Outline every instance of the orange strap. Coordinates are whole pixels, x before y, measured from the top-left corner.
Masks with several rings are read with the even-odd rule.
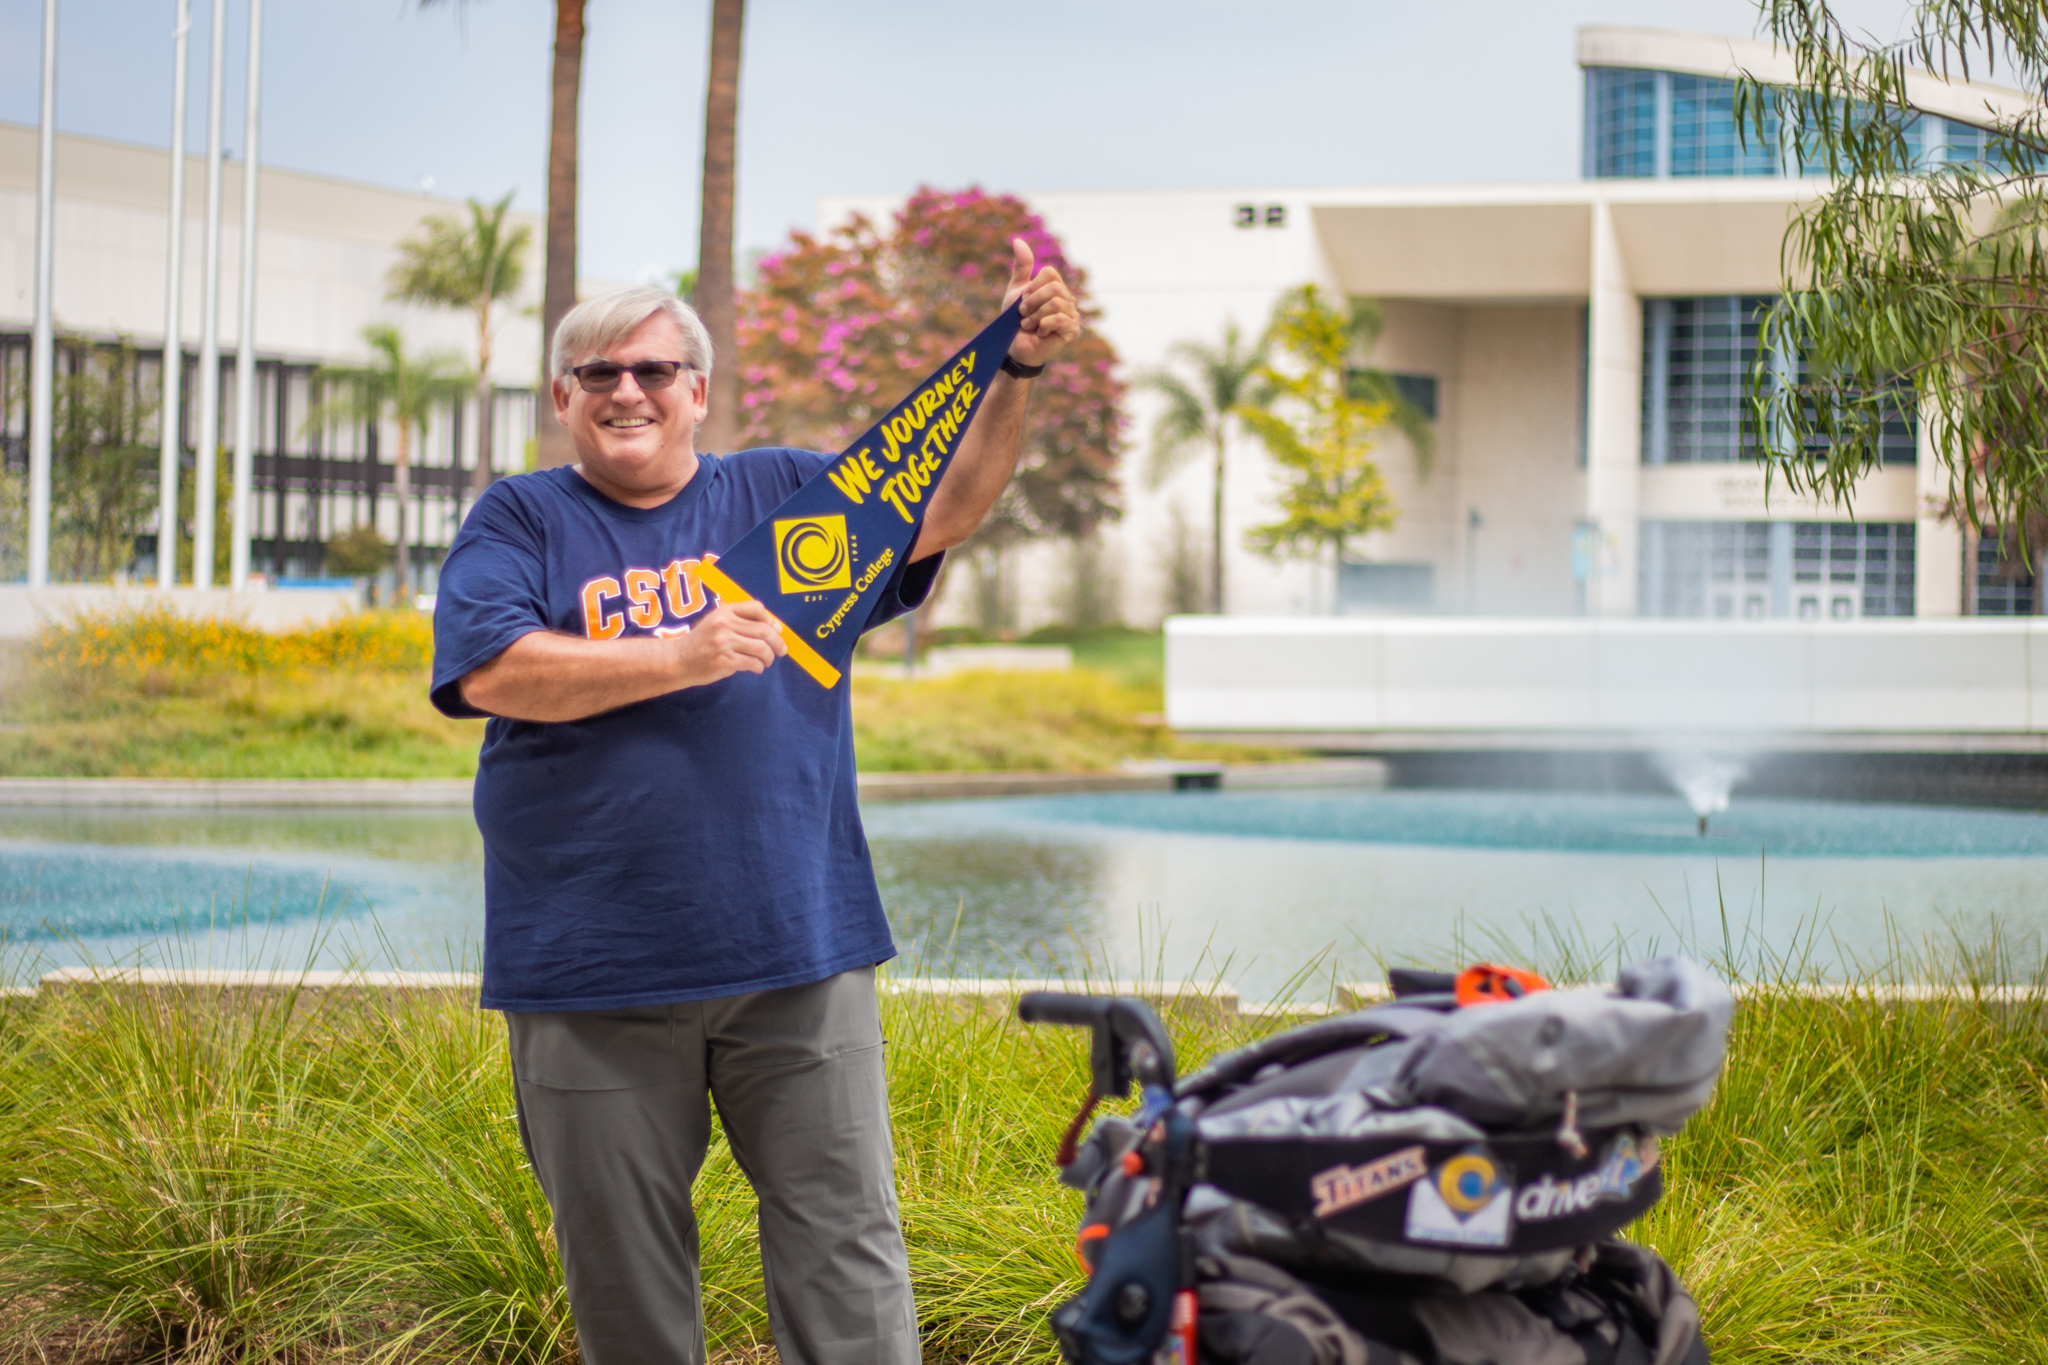
[[[842,676],[839,670],[829,663],[785,624],[777,618],[776,623],[787,648],[789,658],[827,690],[836,686]],[[712,557],[705,556],[698,569],[698,579],[724,602],[743,602],[756,600],[714,564]]]
[[[1075,1249],[1076,1255],[1084,1272],[1092,1276],[1095,1268],[1090,1256],[1092,1244],[1108,1236],[1112,1230],[1106,1223],[1085,1224],[1078,1232]]]
[[[1482,962],[1468,968],[1456,977],[1455,990],[1457,1004],[1462,1007],[1481,1004],[1506,1002],[1532,993],[1551,989],[1550,984],[1538,974],[1523,969]]]

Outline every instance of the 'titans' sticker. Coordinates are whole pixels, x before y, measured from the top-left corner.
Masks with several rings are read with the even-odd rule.
[[[1407,1186],[1428,1173],[1425,1149],[1419,1145],[1400,1150],[1359,1166],[1340,1165],[1314,1175],[1311,1180],[1311,1190],[1315,1199],[1314,1216],[1323,1218]]]

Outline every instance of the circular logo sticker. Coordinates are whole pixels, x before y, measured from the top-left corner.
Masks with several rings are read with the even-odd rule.
[[[1483,1209],[1499,1190],[1499,1175],[1492,1158],[1477,1150],[1469,1150],[1444,1162],[1437,1172],[1437,1187],[1444,1204],[1455,1213],[1468,1215]]]

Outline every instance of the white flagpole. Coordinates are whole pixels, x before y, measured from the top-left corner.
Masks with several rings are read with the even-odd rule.
[[[250,0],[250,25],[244,144],[244,169],[241,220],[241,276],[237,363],[235,441],[233,458],[232,529],[230,587],[237,592],[247,589],[253,528],[253,434],[257,380],[254,342],[258,208],[258,153],[262,0]]]
[[[193,586],[203,589],[211,587],[215,536],[215,484],[220,421],[219,320],[220,215],[223,144],[222,124],[225,0],[214,0],[212,12],[208,154],[199,397],[200,401],[195,474],[195,520]]]
[[[161,588],[175,588],[177,581],[178,493],[182,448],[182,290],[185,147],[190,0],[176,0],[167,283],[159,478],[158,581]]]
[[[54,386],[53,280],[54,226],[56,0],[44,0],[34,311],[31,366],[30,495],[27,559],[28,584],[32,587],[46,586],[49,576]]]

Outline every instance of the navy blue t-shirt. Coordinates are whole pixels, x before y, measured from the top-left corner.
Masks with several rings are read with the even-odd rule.
[[[485,730],[473,805],[485,846],[484,1008],[514,1011],[588,1010],[672,1003],[808,983],[894,956],[859,815],[847,684],[828,691],[783,659],[759,675],[742,673],[574,722],[534,723],[492,717]],[[700,458],[699,471],[669,504],[640,510],[611,501],[566,466],[496,482],[466,518],[440,573],[431,699],[446,715],[479,716],[459,695],[458,680],[537,629],[595,638],[677,634],[715,602],[696,577],[703,556],[721,554],[831,458],[788,448]],[[866,627],[915,607],[931,589],[937,556],[898,569]]]

